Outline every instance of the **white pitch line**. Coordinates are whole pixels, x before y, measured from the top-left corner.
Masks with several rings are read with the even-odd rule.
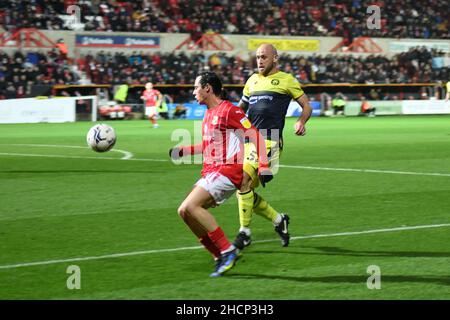
[[[17,146],[38,147],[42,147],[63,148],[68,148],[87,149],[91,149],[88,147],[80,146],[64,145],[34,144],[2,144],[4,145]],[[125,150],[116,149],[112,149],[111,152],[118,152],[123,154],[124,156],[120,159],[123,160],[128,160],[132,159],[134,155],[130,152]]]
[[[381,229],[368,230],[364,231],[346,232],[327,234],[323,234],[303,236],[291,237],[291,240],[304,239],[318,238],[331,237],[345,236],[350,235],[371,234],[376,233],[391,232],[408,230],[427,229],[431,228],[450,227],[450,223],[448,224],[425,225],[415,226],[409,226],[391,228]],[[272,242],[275,240],[262,240],[254,242],[261,242],[259,243],[268,242]]]
[[[397,171],[387,170],[364,169],[344,168],[320,167],[307,166],[291,165],[279,165],[279,167],[310,170],[336,171],[351,172],[371,173],[392,174],[409,175],[428,176],[435,176],[450,177],[450,173],[442,173],[420,172]],[[0,156],[12,156],[35,157],[63,158],[86,159],[118,160],[146,161],[151,162],[167,162],[171,159],[157,159],[135,158],[129,158],[134,156],[133,154],[119,158],[115,158],[96,156],[98,157],[90,156],[74,156],[60,155],[38,154],[16,153],[0,153]],[[128,152],[121,150],[113,149],[110,151]],[[82,148],[86,148],[84,147],[71,146],[71,147]]]
[[[133,153],[130,152],[125,150],[115,149],[113,149],[109,151],[118,152],[119,152],[125,155],[120,159],[123,160],[131,160],[133,157],[134,156]]]
[[[0,266],[0,269],[8,269],[33,266],[54,264],[71,262],[86,261],[104,259],[123,257],[138,255],[157,253],[161,253],[179,251],[200,249],[203,246],[197,246],[193,247],[184,247],[168,249],[152,250],[140,251],[121,253],[111,254],[99,256],[84,257],[64,259],[60,259],[44,261],[40,261],[27,263],[23,263],[11,265],[4,265]]]
[[[13,153],[0,153],[0,156],[10,156],[31,157],[41,157],[54,158],[81,159],[100,159],[105,160],[136,161],[140,161],[161,162],[165,162],[170,160],[156,159],[138,159],[134,158],[130,159],[116,158],[105,157],[83,156],[74,156],[60,155],[38,154]]]
[[[450,177],[450,173],[438,173],[416,172],[400,171],[384,170],[364,169],[342,168],[319,167],[308,166],[286,165],[279,165],[279,167],[291,168],[302,169],[314,170],[337,171],[355,172],[372,173],[377,173],[392,174],[411,175],[415,175],[436,176],[445,176]]]
[[[150,250],[119,253],[97,256],[83,257],[42,261],[4,265],[0,265],[0,269],[11,269],[15,268],[64,263],[83,261],[87,261],[123,257],[148,254],[172,252],[201,249],[203,246],[194,246],[192,247],[184,247],[164,249]],[[291,237],[291,240],[306,239],[331,237],[348,236],[366,234],[393,232],[399,231],[423,229],[435,228],[450,227],[450,223],[445,224],[424,225],[414,226],[409,226],[380,229],[350,232],[345,232],[326,234],[309,235],[303,236]],[[262,240],[254,241],[254,243],[259,243],[276,242],[281,241],[278,239],[271,239],[267,240]]]

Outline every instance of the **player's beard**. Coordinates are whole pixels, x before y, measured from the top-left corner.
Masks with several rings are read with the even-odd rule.
[[[271,63],[267,65],[262,72],[259,72],[264,76],[266,76],[270,74],[275,68],[275,63],[273,62],[269,62]]]

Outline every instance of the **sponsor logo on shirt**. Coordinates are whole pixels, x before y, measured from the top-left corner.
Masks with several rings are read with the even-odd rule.
[[[268,100],[272,101],[273,100],[273,96],[265,95],[261,96],[254,96],[250,97],[249,102],[249,104],[254,104],[261,100]]]

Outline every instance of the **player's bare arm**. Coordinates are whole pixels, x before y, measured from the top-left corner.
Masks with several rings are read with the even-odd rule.
[[[201,154],[203,150],[202,149],[202,143],[194,145],[177,147],[171,148],[169,151],[169,155],[173,160],[177,160],[182,157],[185,156],[190,155]]]
[[[306,94],[301,95],[296,101],[299,103],[303,110],[301,116],[300,116],[295,124],[295,134],[298,135],[302,136],[306,134],[306,128],[305,126],[307,122],[310,118],[312,113],[312,108],[310,105],[309,100]]]
[[[249,142],[254,144],[256,146],[257,156],[259,160],[258,173],[258,177],[260,181],[262,186],[265,187],[265,184],[273,179],[273,174],[270,169],[269,164],[268,158],[266,152],[265,140],[259,131],[252,125],[251,129],[245,132],[244,138],[248,138]],[[251,178],[247,175],[244,179],[248,185],[243,188],[249,188],[251,183]]]

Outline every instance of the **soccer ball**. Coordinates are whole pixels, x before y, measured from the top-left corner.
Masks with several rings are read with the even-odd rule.
[[[115,132],[113,128],[105,124],[97,124],[90,128],[87,134],[87,143],[94,151],[99,152],[105,152],[110,150],[115,145],[116,141],[116,136]]]

